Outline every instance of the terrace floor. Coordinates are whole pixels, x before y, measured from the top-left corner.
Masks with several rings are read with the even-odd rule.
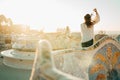
[[[4,58],[0,58],[0,80],[29,80],[30,74],[31,74],[31,70],[17,69],[10,67],[7,66],[2,63],[2,59]]]

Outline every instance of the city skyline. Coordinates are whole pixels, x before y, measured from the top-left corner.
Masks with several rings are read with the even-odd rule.
[[[120,5],[120,1],[118,0],[113,0],[109,1],[101,0],[98,1],[94,0],[73,0],[36,0],[18,0],[20,1],[13,0],[11,1],[7,0],[4,0],[0,1],[0,14],[4,14],[7,17],[11,18],[13,22],[13,23],[18,24],[31,25],[29,26],[33,29],[44,29],[45,32],[52,32],[56,31],[57,28],[63,28],[67,26],[69,26],[72,32],[73,31],[80,31],[80,24],[85,21],[84,20],[83,18],[85,14],[90,13],[90,14],[94,12],[92,10],[95,8],[97,8],[100,15],[100,21],[99,23],[95,25],[95,30],[114,31],[118,31],[120,30],[120,26],[119,22],[120,16],[119,17],[120,12],[120,8],[119,10]]]

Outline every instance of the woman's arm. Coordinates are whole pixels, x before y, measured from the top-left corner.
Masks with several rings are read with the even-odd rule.
[[[96,8],[92,10],[96,13],[95,19],[94,17],[93,21],[93,24],[95,24],[99,22],[100,21],[100,17],[98,12]]]

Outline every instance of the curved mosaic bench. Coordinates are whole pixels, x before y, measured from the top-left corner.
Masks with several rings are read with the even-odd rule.
[[[99,49],[95,50],[94,54],[93,52],[92,62],[89,67],[88,72],[89,76],[89,80],[99,80],[103,79],[108,80],[120,80],[120,45],[116,40],[109,37],[106,37],[104,38],[100,41],[97,43],[101,43],[97,48]],[[93,46],[95,46],[94,44]]]
[[[94,63],[90,63],[92,62],[101,63],[99,59],[101,57],[98,55],[98,60],[100,62],[97,62],[97,60],[92,60],[94,59],[93,57],[97,54],[98,54],[99,54],[106,58],[106,57],[107,56],[103,55],[102,54],[108,53],[106,52],[111,50],[112,52],[112,56],[113,56],[115,52],[116,54],[114,55],[119,55],[120,51],[120,44],[114,39],[108,36],[107,36],[101,39],[92,46],[86,50],[72,50],[69,52],[70,51],[66,52],[68,51],[63,52],[63,50],[60,54],[60,51],[58,54],[54,54],[54,57],[55,65],[57,68],[58,69],[64,72],[72,75],[83,79],[84,80],[97,80],[95,75],[97,75],[96,73],[92,74],[91,74],[90,70],[91,70],[93,66],[94,69],[93,64]],[[114,60],[115,59],[118,63],[120,59],[117,59],[115,58],[114,57],[113,62]],[[104,76],[106,79],[106,74],[108,73],[105,74],[100,74],[100,76],[101,76],[105,75]],[[101,64],[94,64],[94,67],[95,65],[97,66],[101,66]],[[100,51],[102,52],[99,52]],[[114,69],[113,70],[114,72]],[[101,73],[101,70],[100,71]]]
[[[105,36],[99,40],[87,49],[89,50],[94,49],[98,47],[104,42],[108,40],[112,40],[116,42],[119,42],[113,38],[108,36]]]
[[[114,39],[108,36],[101,39],[92,46],[86,50],[79,50],[69,49],[57,51],[55,51],[51,53],[51,51],[48,46],[47,48],[43,47],[45,43],[45,45],[49,46],[50,45],[46,44],[46,40],[44,44],[44,40],[42,45],[42,43],[39,43],[39,46],[37,50],[37,54],[35,60],[32,70],[32,72],[30,80],[42,79],[45,80],[82,80],[99,80],[103,79],[108,80],[119,80],[120,78],[120,44]],[[43,51],[46,50],[48,51]],[[47,54],[50,53],[52,54]],[[46,58],[48,59],[45,59]]]
[[[83,80],[79,78],[73,76],[60,71],[60,70],[57,69],[54,65],[53,59],[51,53],[51,49],[52,51],[51,46],[49,42],[45,40],[41,40],[39,43],[36,53],[36,55],[32,70],[32,74],[31,75],[30,80]]]

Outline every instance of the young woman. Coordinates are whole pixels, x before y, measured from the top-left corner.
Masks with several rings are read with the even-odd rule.
[[[93,45],[93,40],[94,42],[93,38],[94,40],[94,25],[100,21],[100,18],[96,8],[92,10],[96,13],[95,19],[92,20],[91,17],[93,15],[88,14],[87,13],[84,17],[85,22],[81,24],[81,35],[82,39],[81,42],[82,48],[86,48],[92,45]]]

